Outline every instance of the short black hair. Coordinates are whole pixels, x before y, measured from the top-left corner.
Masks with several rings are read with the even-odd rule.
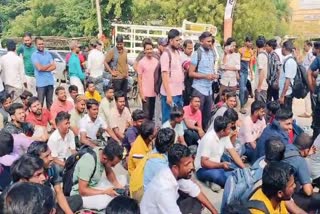
[[[110,90],[114,90],[114,86],[113,88],[112,84],[107,84],[109,85],[104,85],[103,88],[104,93],[105,93]]]
[[[320,49],[320,42],[319,41],[315,41],[317,42],[314,42],[313,47],[316,49]]]
[[[99,103],[94,99],[89,99],[86,101],[86,105],[88,110],[92,108],[93,106],[94,105],[99,106]]]
[[[32,34],[29,32],[25,32],[23,37],[28,37],[32,38]]]
[[[171,29],[168,33],[168,41],[170,41],[170,40],[175,38],[181,35],[179,31],[176,29]]]
[[[87,85],[87,89],[91,83],[92,84],[94,85],[94,82],[92,80],[88,80],[86,84]]]
[[[14,103],[9,107],[8,112],[10,115],[10,116],[15,114],[16,110],[20,109],[24,109],[24,108],[23,104],[19,103]]]
[[[60,124],[62,121],[67,120],[69,121],[70,120],[70,116],[71,116],[68,112],[62,111],[58,113],[55,119],[55,121],[56,125]]]
[[[265,109],[266,107],[265,103],[259,100],[255,100],[251,105],[251,115],[252,115],[257,111],[261,109]]]
[[[177,118],[183,117],[184,113],[184,111],[182,107],[178,106],[175,106],[171,108],[170,115],[170,120],[172,121],[176,119]]]
[[[169,166],[170,168],[175,165],[179,164],[182,158],[189,157],[191,156],[191,153],[188,147],[184,145],[180,144],[175,144],[169,148],[168,154],[168,158]]]
[[[132,120],[135,121],[141,120],[146,118],[146,116],[143,110],[139,109],[137,109],[133,111],[132,114]]]
[[[194,101],[192,100],[196,98],[200,99],[200,97],[195,95],[193,95],[192,97],[191,95],[190,101]]]
[[[143,45],[144,50],[148,44],[149,45],[152,46],[153,49],[154,46],[151,40],[150,41],[148,40],[144,42]]]
[[[55,94],[58,95],[59,91],[65,90],[66,89],[62,86],[58,86],[55,90]]]
[[[265,40],[260,38],[256,40],[256,45],[258,48],[262,48],[265,47]]]
[[[30,108],[32,104],[38,101],[39,101],[38,97],[34,96],[30,98],[29,97],[27,104],[29,108]]]
[[[232,37],[230,37],[226,40],[225,45],[226,46],[232,45],[231,44],[232,42],[236,42],[235,41]]]
[[[270,46],[274,51],[277,47],[277,41],[275,39],[271,39],[267,41],[266,45]]]
[[[235,91],[229,88],[224,88],[226,89],[222,90],[222,94],[220,95],[224,96],[229,93],[233,92]],[[235,95],[236,95],[236,94],[235,93]]]
[[[24,90],[22,94],[21,93],[20,97],[23,101],[23,99],[27,99],[28,97],[32,97],[33,95],[30,91],[26,90]]]
[[[183,48],[186,48],[188,44],[192,44],[193,46],[193,44],[192,40],[188,39],[186,39],[183,43]]]
[[[306,133],[302,133],[294,140],[293,144],[300,150],[310,149],[313,144],[312,138],[307,134]]]
[[[117,35],[116,38],[116,43],[123,43],[124,41],[124,39],[122,35]]]
[[[33,177],[34,173],[44,167],[44,163],[43,160],[38,157],[28,154],[23,154],[19,159],[15,160],[11,166],[10,171],[12,179],[13,182],[17,182],[21,179],[25,179],[28,180]]]
[[[40,41],[44,41],[44,39],[42,37],[38,36],[35,38],[35,43],[37,43],[40,39]]]
[[[267,110],[273,112],[271,113],[275,115],[276,113],[280,108],[280,103],[277,101],[271,101],[267,103]]]
[[[223,117],[224,117],[228,118],[231,122],[235,122],[239,119],[238,114],[234,109],[230,108],[229,108],[224,112]]]
[[[205,39],[209,37],[212,37],[212,33],[211,33],[207,31],[203,32],[199,37],[199,41],[203,41],[201,40]]]
[[[15,51],[16,49],[16,42],[15,44],[14,40],[10,40],[12,39],[8,40],[7,41],[7,45],[6,43],[7,47],[7,50],[10,51]]]
[[[276,112],[275,117],[275,119],[279,121],[283,121],[289,119],[291,119],[293,116],[293,112],[290,110],[285,108],[281,108]]]
[[[268,162],[275,161],[279,161],[283,160],[285,151],[285,147],[283,143],[281,142],[281,138],[277,136],[272,136],[268,138],[265,144],[265,160]]]
[[[45,185],[35,183],[25,182],[18,182],[9,187],[2,197],[1,201],[1,205],[0,209],[3,213],[18,214],[29,214],[33,213],[42,214],[47,214],[51,212],[55,206],[55,197],[51,188]]]
[[[106,208],[106,210],[105,214],[140,214],[140,209],[139,205],[137,201],[128,197],[122,196],[118,196],[111,200],[111,201]]]
[[[292,42],[293,41],[287,40],[289,41],[285,41],[283,44],[283,48],[290,52],[290,53],[293,52],[294,46]]]
[[[125,98],[125,96],[124,92],[120,90],[121,91],[117,91],[114,93],[115,99],[115,101],[119,101],[117,100],[122,97]]]
[[[122,160],[124,151],[123,147],[119,145],[120,144],[113,140],[108,140],[106,145],[103,150],[103,154],[109,159],[107,160],[113,161],[115,157],[117,157],[121,160]]]
[[[248,36],[245,37],[245,42],[252,42],[252,37],[248,35]]]
[[[307,46],[312,47],[313,45],[311,41],[310,40],[306,40],[305,43]]]
[[[7,155],[11,153],[12,153],[13,149],[14,141],[13,136],[9,133],[3,130],[1,130],[0,133],[0,157]]]
[[[47,152],[49,148],[47,144],[47,143],[42,142],[38,141],[35,141],[31,143],[27,150],[27,153],[34,156],[39,157],[42,155],[40,154]]]
[[[170,128],[161,128],[157,134],[155,141],[155,147],[158,152],[162,154],[168,152],[169,148],[174,144],[175,140],[175,135],[176,135],[174,130]]]
[[[142,123],[141,128],[140,134],[143,139],[147,139],[149,137],[154,134],[155,128],[155,124],[154,122],[149,120],[146,120]]]
[[[73,91],[77,91],[78,93],[78,87],[75,85],[70,85],[68,88],[68,92],[71,93]]]
[[[225,99],[228,100],[230,98],[235,97],[236,99],[237,95],[236,92],[232,91],[229,92],[225,94]]]
[[[219,116],[215,118],[214,123],[214,129],[216,133],[220,132],[220,131],[224,130],[228,127],[228,123],[229,125],[231,121],[229,118],[221,116]]]
[[[290,164],[283,162],[272,162],[265,166],[265,167],[263,171],[262,182],[262,190],[265,195],[269,198],[277,196],[278,192],[278,191],[282,191],[285,189],[290,178],[294,173],[294,171]]]
[[[0,103],[3,104],[5,103],[7,99],[12,98],[11,96],[12,95],[6,92],[0,96]]]

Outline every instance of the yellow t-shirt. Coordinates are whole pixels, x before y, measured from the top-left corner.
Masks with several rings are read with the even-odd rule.
[[[250,62],[254,56],[254,54],[253,50],[246,47],[243,47],[239,49],[239,52],[241,56],[241,60],[244,61]]]
[[[133,171],[134,171],[138,164],[144,157],[146,155],[152,150],[152,145],[147,146],[140,134],[136,139],[132,145],[129,155],[128,162],[128,171],[130,175]]]
[[[286,208],[285,203],[284,201],[281,201],[280,205],[275,210],[273,207],[270,200],[267,197],[262,191],[261,187],[260,189],[257,190],[251,198],[250,200],[256,200],[261,201],[264,203],[270,214],[287,214],[289,213]],[[250,209],[251,214],[263,214],[265,213],[259,210],[254,209]]]
[[[96,90],[95,90],[93,95],[87,91],[85,93],[85,97],[88,99],[93,99],[100,103],[101,101],[101,97],[98,91]]]

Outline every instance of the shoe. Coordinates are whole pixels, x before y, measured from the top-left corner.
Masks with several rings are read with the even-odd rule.
[[[206,185],[214,192],[219,193],[220,192],[222,188],[218,185],[214,183],[210,182],[206,182]]]
[[[303,118],[310,118],[312,116],[306,113],[303,114],[297,116]]]
[[[247,113],[246,109],[242,108],[241,107],[240,113],[245,114]]]

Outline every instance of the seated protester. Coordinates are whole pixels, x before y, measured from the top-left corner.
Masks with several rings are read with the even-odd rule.
[[[115,93],[115,98],[116,106],[110,112],[111,116],[110,123],[111,127],[119,140],[123,141],[124,137],[125,130],[132,125],[132,121],[131,114],[128,108],[125,106],[126,100],[124,92],[120,91],[116,92]]]
[[[154,122],[147,120],[143,122],[141,126],[141,130],[140,134],[136,139],[132,145],[129,155],[128,162],[128,169],[129,175],[131,175],[139,163],[144,157],[146,155],[152,150],[152,142],[156,134],[156,131]]]
[[[220,95],[219,93],[220,98],[219,98],[220,100],[213,108],[219,109],[221,107],[225,104],[226,100],[226,94],[235,91],[229,88],[225,88],[227,89],[223,89],[222,92],[220,89],[221,93]]]
[[[0,137],[1,141],[0,146],[0,158],[1,158],[13,152],[13,139],[12,135],[3,131],[0,131]],[[1,162],[0,163],[0,192],[9,185],[11,181],[10,172],[10,167],[6,166],[3,166]]]
[[[218,116],[214,122],[214,129],[207,132],[204,137],[200,141],[195,160],[196,175],[199,180],[203,182],[212,182],[219,185],[219,186],[224,187],[226,181],[232,170],[230,162],[220,162],[224,151],[227,150],[231,157],[238,167],[243,168],[245,167],[240,157],[234,148],[230,140],[229,135],[231,132],[231,128],[232,124],[229,118]]]
[[[200,98],[196,96],[192,97],[191,98],[190,103],[188,106],[184,106],[183,108],[184,112],[184,122],[186,126],[186,128],[184,131],[184,138],[188,146],[194,145],[198,145],[198,140],[202,138],[205,134],[202,128],[202,114],[200,108]]]
[[[133,143],[136,139],[139,134],[140,134],[141,130],[141,126],[145,120],[146,116],[143,110],[139,109],[136,109],[132,114],[132,126],[131,126],[126,130],[124,138],[122,142],[122,144],[126,149],[127,153],[129,153],[131,149]]]
[[[29,112],[28,109],[29,109],[29,105],[28,104],[29,100],[33,95],[32,93],[26,90],[25,89],[21,95],[20,94],[20,98],[22,102],[22,104],[24,105],[24,109],[28,115]]]
[[[106,122],[109,127],[111,127],[111,121],[110,123],[111,115],[111,109],[115,108],[116,106],[114,98],[114,89],[111,83],[108,85],[103,87],[105,97],[102,98],[100,105],[99,112],[99,116]]]
[[[190,151],[186,146],[179,144],[175,144],[169,149],[168,156],[169,167],[163,169],[153,178],[143,196],[140,206],[141,210],[141,214],[149,214],[152,209],[152,213],[172,213],[176,214],[183,213],[201,213],[202,207],[202,203],[212,213],[218,213],[217,211],[197,185],[190,179],[194,170],[193,158],[192,157]],[[178,192],[179,189],[182,192]]]
[[[271,101],[267,103],[267,110],[266,117],[266,121],[268,125],[272,123],[275,118],[276,113],[280,108],[280,103],[277,101]]]
[[[174,130],[175,132],[175,143],[179,143],[185,145],[187,145],[184,138],[183,121],[184,117],[184,113],[183,108],[176,106],[175,106],[171,109],[170,114],[170,120],[169,120],[164,123],[163,122],[162,128],[170,128]]]
[[[85,94],[85,95],[87,99],[93,99],[97,101],[99,104],[101,101],[101,96],[97,90],[96,89],[94,82],[90,81],[87,81],[86,86],[87,84],[87,88]]]
[[[257,159],[265,155],[264,154],[265,149],[264,149],[267,139],[271,137],[272,136],[278,136],[280,137],[283,144],[289,144],[293,143],[294,139],[304,131],[297,125],[293,119],[293,114],[291,110],[285,109],[279,109],[276,114],[275,116],[275,120],[265,128],[260,136],[259,140],[257,141],[256,156]],[[292,129],[293,131],[293,135],[289,136],[289,134]]]
[[[68,114],[68,113],[63,111],[58,113],[55,119],[55,123],[57,128],[51,135],[49,138],[48,143],[47,143],[50,150],[51,150],[51,154],[53,158],[53,162],[57,165],[62,169],[65,165],[65,161],[68,157],[76,152],[75,137],[72,131],[68,130],[70,129],[70,114]]]
[[[66,92],[64,87],[60,86],[58,86],[55,90],[56,100],[53,102],[51,108],[50,106],[50,110],[52,118],[56,118],[57,114],[62,111],[67,112],[69,113],[74,107],[73,102],[68,101],[67,98]]]
[[[33,213],[42,214],[52,214],[56,213],[55,204],[55,200],[53,192],[49,187],[40,184],[24,182],[20,182],[13,185],[1,196],[0,209],[3,213],[10,214],[29,214]]]
[[[97,156],[97,162],[95,162],[94,157],[88,153],[82,156],[77,163],[74,171],[73,178],[74,185],[72,188],[71,195],[75,195],[80,194],[83,200],[83,208],[101,210],[106,208],[106,207],[113,198],[118,195],[113,188],[123,188],[126,183],[122,180],[120,181],[116,176],[112,168],[116,166],[121,160],[123,155],[123,148],[117,143],[111,140],[103,149],[97,148],[93,148]],[[107,180],[107,185],[102,186],[101,184],[99,187],[99,182],[104,173],[105,173]]]
[[[225,97],[225,102],[216,112],[212,117],[211,119],[211,123],[207,131],[214,130],[214,125],[213,121],[214,121],[216,117],[221,116],[223,116],[225,112],[228,108],[232,108],[232,109],[236,107],[237,105],[237,97],[236,93],[232,91],[232,92],[226,94]]]
[[[265,106],[264,102],[255,100],[251,105],[251,115],[249,115],[243,118],[240,129],[238,138],[240,142],[242,145],[242,155],[245,155],[250,163],[253,164],[256,159],[255,157],[256,151],[256,143],[266,126],[266,123],[264,118],[265,116]]]
[[[70,113],[70,128],[73,132],[76,137],[76,139],[79,135],[80,134],[79,129],[80,120],[85,116],[86,102],[86,97],[83,95],[78,95],[75,99],[75,107]],[[78,140],[79,142],[79,139]]]
[[[9,121],[10,123],[11,119],[9,112],[9,107],[10,107],[12,103],[12,99],[10,94],[6,93],[5,93],[0,96],[1,109],[0,107],[0,114],[2,115],[3,121],[3,125],[5,126]]]
[[[256,190],[250,199],[250,201],[256,200],[262,202],[265,209],[265,211],[260,210],[252,208],[250,211],[253,214],[263,214],[267,212],[271,214],[278,214],[289,213],[285,205],[285,201],[290,200],[294,192],[295,186],[296,188],[294,177],[294,171],[292,167],[288,164],[283,162],[272,162],[266,166],[263,171],[262,182],[262,187]]]
[[[75,85],[70,85],[68,89],[69,95],[67,98],[67,100],[73,103],[76,101],[76,97],[79,95],[79,91],[77,86]]]
[[[309,155],[306,159],[310,173],[312,179],[314,184],[316,185],[316,187],[320,188],[320,160],[319,162],[320,156],[320,151],[319,153],[320,147],[320,135],[318,135],[313,144],[316,150],[315,154]]]
[[[29,123],[33,124],[35,126],[41,126],[47,128],[49,124],[50,125],[53,127],[54,127],[53,117],[51,117],[51,113],[45,108],[43,108],[38,98],[39,97],[30,97],[28,103],[28,108],[29,112],[26,117],[26,121]]]
[[[96,100],[90,99],[86,102],[87,108],[87,112],[88,114],[83,117],[80,121],[80,143],[83,144],[87,145],[91,147],[96,147],[97,145],[97,136],[98,134],[101,130],[108,133],[111,137],[112,138],[118,142],[120,142],[120,141],[115,135],[113,132],[107,125],[98,115],[99,108],[99,104]]]
[[[58,206],[61,208],[64,213],[72,213],[80,210],[82,206],[82,202],[81,198],[78,194],[65,198],[62,188],[62,179],[61,174],[58,169],[56,164],[53,163],[53,159],[51,155],[51,151],[46,143],[40,142],[33,142],[28,149],[27,154],[37,157],[43,160],[44,164],[44,173],[46,180],[44,183],[45,186],[48,186],[54,190]]]
[[[123,196],[117,196],[110,202],[106,208],[106,210],[105,214],[140,214],[140,208],[138,203],[136,200]]]

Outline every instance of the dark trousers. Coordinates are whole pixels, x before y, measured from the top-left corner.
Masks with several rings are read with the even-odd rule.
[[[306,196],[302,191],[301,189],[299,192],[293,194],[293,199],[298,206],[302,209],[307,212],[315,211],[320,209],[320,194],[318,193],[314,193],[310,196]]]
[[[2,166],[0,163],[0,192],[2,192],[6,187],[10,185],[11,182],[10,167],[6,166]]]
[[[317,98],[315,95],[314,97],[311,93],[311,97],[312,111],[312,126],[311,126],[313,130],[313,140],[315,140],[320,133],[320,103]]]
[[[259,93],[256,89],[255,92],[255,100],[261,101],[262,102],[266,104],[267,102],[267,91],[265,90],[261,90]]]
[[[192,96],[198,96],[200,99],[200,107],[202,114],[202,126],[205,131],[208,127],[211,116],[212,102],[212,97],[210,94],[207,96],[204,95],[197,90],[195,89],[193,89]]]
[[[184,136],[185,142],[186,142],[188,146],[197,145],[198,145],[198,141],[200,138],[200,137],[197,131],[189,129],[185,130],[184,131]]]
[[[177,201],[177,203],[179,207],[182,214],[201,214],[202,208],[203,208],[201,203],[200,202],[197,198],[194,198],[190,196],[179,190],[179,197]]]
[[[53,101],[53,93],[54,89],[53,85],[48,85],[50,86],[40,87],[36,87],[37,92],[38,96],[38,98],[40,102],[42,105],[42,107],[44,103],[44,99],[46,99],[46,106],[49,111]]]
[[[270,86],[268,86],[267,95],[267,100],[268,102],[273,100],[276,101],[279,99],[279,89],[275,89]]]
[[[155,109],[155,105],[156,97],[146,97],[146,102],[142,101],[142,104],[143,110],[147,117],[147,119],[152,120],[153,120]]]
[[[125,94],[126,105],[129,109],[128,98],[127,99],[128,88],[128,79],[113,79],[112,81],[113,87],[115,92],[119,91],[123,91],[124,95]]]
[[[66,197],[66,198],[70,208],[74,213],[82,209],[83,204],[82,197],[79,195],[72,195],[74,196]],[[60,206],[58,204],[57,206],[57,214],[64,214],[64,213]]]
[[[293,99],[291,95],[287,96],[285,96],[284,103],[285,104],[281,104],[281,108],[284,108],[289,110],[292,111],[292,103]]]

